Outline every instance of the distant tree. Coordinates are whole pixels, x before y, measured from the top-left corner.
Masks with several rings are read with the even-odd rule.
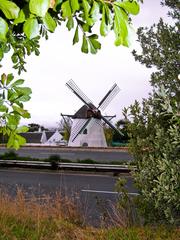
[[[25,64],[26,64],[25,57],[33,53],[38,56],[40,53],[40,39],[44,37],[48,40],[48,32],[54,32],[58,24],[65,23],[68,30],[74,29],[73,45],[78,43],[82,38],[81,51],[85,53],[90,52],[95,55],[100,48],[101,50],[101,45],[98,39],[98,35],[94,27],[95,23],[100,23],[100,35],[105,36],[112,30],[115,35],[115,45],[129,46],[130,18],[130,14],[135,15],[139,13],[139,5],[136,0],[125,0],[121,1],[111,0],[37,0],[0,0],[0,62],[8,51],[12,61],[19,74],[23,71],[26,71]],[[18,133],[27,131],[27,127],[19,128],[18,126],[21,118],[30,118],[30,114],[24,109],[23,102],[30,100],[31,90],[22,86],[24,81],[20,79],[17,81],[12,82],[13,78],[12,74],[3,74],[0,80],[0,133],[9,136],[8,147],[20,148],[18,147],[26,142]]]
[[[144,65],[148,68],[155,68],[151,76],[150,82],[154,89],[158,89],[162,84],[166,90],[167,94],[171,97],[176,98],[177,102],[180,102],[180,86],[178,78],[180,64],[179,47],[180,38],[179,35],[179,31],[180,9],[179,0],[164,0],[160,3],[170,8],[168,15],[172,17],[173,21],[172,25],[167,24],[162,19],[156,24],[149,28],[139,28],[137,33],[138,35],[138,40],[141,44],[142,52],[138,53],[134,49],[133,54],[135,59]]]
[[[180,167],[180,80],[178,79],[179,69],[178,65],[179,57],[179,23],[180,17],[179,4],[179,0],[162,0],[162,4],[170,8],[169,15],[174,20],[172,25],[164,23],[162,19],[150,28],[140,28],[138,31],[138,38],[142,48],[142,53],[133,52],[135,59],[149,67],[154,67],[154,72],[152,73],[150,82],[153,87],[153,91],[148,99],[144,99],[142,104],[136,102],[127,109],[124,109],[125,118],[131,120],[131,123],[127,125],[130,138],[129,148],[134,157],[137,168],[137,170],[134,174],[135,179],[140,195],[139,199],[142,213],[146,221],[158,223],[159,222],[180,224],[180,175],[179,171]]]
[[[115,125],[116,125],[117,129],[119,129],[122,133],[124,135],[121,135],[116,132],[114,132],[113,139],[114,142],[128,143],[129,139],[128,132],[128,123],[130,122],[125,119],[121,119],[117,121]]]
[[[58,122],[58,127],[59,131],[63,132],[63,136],[64,140],[68,141],[69,140],[72,124],[72,120],[68,117],[65,117],[61,118],[61,119],[59,123]]]
[[[106,140],[108,146],[111,146],[112,144],[114,132],[114,130],[111,130],[113,129],[107,126],[104,127],[104,132]]]
[[[28,124],[28,126],[29,130],[27,131],[32,132],[36,132],[40,130],[42,131],[45,130],[47,131],[48,129],[43,126],[40,125],[35,123],[32,123]]]

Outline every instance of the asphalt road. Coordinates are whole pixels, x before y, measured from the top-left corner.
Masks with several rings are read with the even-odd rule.
[[[34,195],[40,198],[47,194],[53,197],[56,193],[60,193],[67,196],[71,197],[76,197],[81,204],[81,211],[85,217],[86,222],[97,226],[100,222],[101,216],[105,213],[102,211],[106,210],[116,202],[119,196],[115,190],[115,185],[117,178],[110,175],[105,174],[97,175],[91,173],[87,174],[77,173],[71,173],[47,171],[38,171],[10,169],[0,169],[0,186],[1,190],[5,190],[13,196],[16,195],[17,189],[20,188],[26,192],[27,197]],[[127,180],[126,186],[129,193],[133,195],[137,193],[137,191],[134,187],[132,178],[128,176],[124,176]]]
[[[110,151],[108,150],[102,150],[90,149],[92,150],[84,149],[86,150],[80,149],[75,149],[61,148],[41,147],[23,147],[17,151],[13,150],[14,151],[20,156],[30,157],[35,158],[43,159],[47,158],[52,155],[58,155],[62,158],[60,159],[65,159],[73,161],[89,159],[101,162],[107,162],[125,161],[130,161],[134,158],[126,151],[122,150],[117,150],[115,149]],[[6,147],[0,147],[0,154],[5,154],[3,153],[7,152],[11,150],[4,148]]]

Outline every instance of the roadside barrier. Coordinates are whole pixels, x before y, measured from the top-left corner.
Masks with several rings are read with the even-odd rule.
[[[131,172],[132,170],[136,170],[136,166],[122,165],[98,164],[94,164],[70,163],[53,162],[37,161],[30,161],[10,160],[0,160],[0,167],[17,167],[28,168],[47,169],[65,170],[84,171],[95,171],[108,172],[127,173]]]

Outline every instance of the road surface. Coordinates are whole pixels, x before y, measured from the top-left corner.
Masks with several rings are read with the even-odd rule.
[[[118,195],[115,189],[115,185],[117,178],[110,175],[104,174],[99,175],[91,173],[87,174],[77,173],[67,173],[60,171],[56,172],[50,171],[35,171],[29,170],[7,169],[0,169],[0,188],[9,192],[13,196],[15,195],[18,188],[20,188],[25,191],[28,197],[34,195],[40,198],[46,195],[51,195],[52,197],[57,193],[61,193],[70,197],[78,197],[82,207],[81,210],[83,214],[86,214],[86,222],[94,225],[98,225],[100,221],[100,217],[103,213],[103,206],[107,209],[110,205],[115,203],[117,199]],[[129,176],[124,176],[127,180],[127,188],[129,193],[133,195],[137,193],[137,191],[134,187],[132,178]],[[98,204],[101,203],[101,206]]]
[[[121,150],[113,149],[115,150],[101,149],[89,149],[91,150],[86,149],[82,149],[64,148],[44,147],[23,147],[17,151],[13,150],[15,152],[20,156],[30,157],[34,158],[45,159],[52,155],[58,155],[62,158],[60,159],[65,159],[73,161],[89,159],[94,160],[100,162],[107,162],[126,161],[130,161],[134,158],[125,150]],[[0,147],[0,155],[5,153],[6,152],[10,151],[11,150],[4,148],[6,147]]]

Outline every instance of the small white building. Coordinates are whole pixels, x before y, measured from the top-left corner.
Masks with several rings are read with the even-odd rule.
[[[58,130],[54,131],[47,131],[43,130],[45,131],[31,132],[21,133],[21,137],[22,136],[26,139],[26,143],[28,144],[35,145],[39,145],[39,144],[55,146],[62,145],[67,145],[67,141],[64,140],[62,135],[61,134]]]
[[[44,131],[42,132],[41,143],[47,145],[66,145],[67,143],[63,138],[63,137],[59,131],[57,130],[55,131]]]

